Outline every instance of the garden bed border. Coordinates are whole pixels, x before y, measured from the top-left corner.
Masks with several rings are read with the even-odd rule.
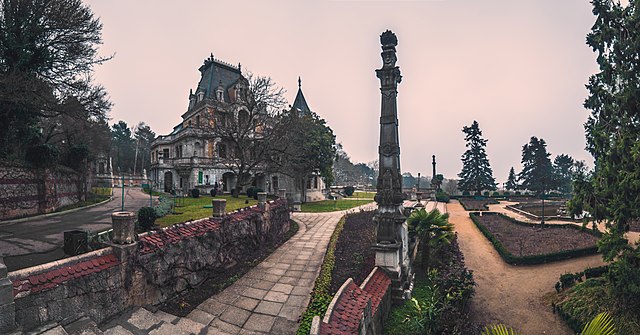
[[[484,225],[477,220],[477,216],[494,215],[498,215],[506,219],[515,224],[532,228],[533,224],[522,222],[501,213],[491,212],[471,212],[469,215],[473,222],[483,234],[493,245],[496,250],[506,263],[514,265],[531,265],[544,263],[590,255],[597,254],[598,250],[597,246],[586,248],[575,249],[546,254],[526,256],[515,256],[505,248],[501,241],[494,236]],[[547,224],[548,228],[552,229],[559,228],[569,228],[582,231],[597,237],[602,237],[601,233],[572,224]]]

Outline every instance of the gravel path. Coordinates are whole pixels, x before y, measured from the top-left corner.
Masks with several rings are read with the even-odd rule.
[[[474,271],[474,277],[477,284],[477,291],[471,305],[472,315],[476,321],[484,323],[503,323],[516,328],[529,335],[545,334],[562,335],[573,335],[571,331],[557,315],[553,314],[550,305],[544,301],[543,297],[546,293],[554,291],[554,286],[561,274],[583,271],[585,268],[599,266],[603,264],[600,254],[596,255],[539,265],[531,266],[513,266],[505,263],[493,247],[472,222],[468,214],[457,201],[452,201],[448,207],[450,222],[454,223],[459,236],[460,247],[464,254],[467,267]]]

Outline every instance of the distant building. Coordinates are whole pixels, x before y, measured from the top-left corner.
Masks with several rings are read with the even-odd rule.
[[[243,102],[249,89],[249,82],[242,74],[240,66],[235,66],[216,59],[211,55],[199,69],[201,77],[195,92],[190,91],[187,111],[181,115],[182,122],[175,126],[170,134],[156,137],[151,146],[151,170],[150,177],[158,188],[166,192],[176,191],[183,192],[196,188],[208,193],[217,183],[219,192],[230,192],[235,188],[238,176],[225,165],[225,161],[234,158],[233,146],[212,135],[211,129],[207,129],[208,116],[212,115],[214,120],[223,120],[229,117],[240,119],[249,112]],[[271,194],[275,194],[279,188],[285,188],[294,201],[315,201],[324,199],[322,192],[324,185],[317,173],[311,172],[306,189],[298,193],[291,193],[295,189],[290,178],[278,173],[268,173],[258,170],[248,177],[252,181],[245,187],[256,186]],[[292,108],[309,111],[300,87]]]

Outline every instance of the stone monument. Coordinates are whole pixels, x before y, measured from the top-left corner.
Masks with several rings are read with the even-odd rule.
[[[400,69],[396,65],[396,54],[397,36],[387,29],[380,37],[383,65],[381,69],[376,70],[377,77],[380,79],[382,100],[380,121],[379,164],[379,174],[377,182],[377,191],[375,199],[378,205],[378,212],[374,219],[377,231],[376,243],[373,247],[376,253],[376,266],[380,267],[385,270],[392,280],[392,298],[394,302],[399,302],[410,296],[413,278],[408,250],[408,232],[406,218],[403,214],[403,206],[404,196],[402,192],[402,178],[400,168],[397,109],[396,97],[397,93],[397,86],[401,81]]]

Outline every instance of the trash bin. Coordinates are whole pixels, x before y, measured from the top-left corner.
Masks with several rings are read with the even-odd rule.
[[[88,234],[86,231],[76,230],[70,231],[64,231],[64,244],[63,249],[65,254],[73,256],[84,253],[88,252]]]

